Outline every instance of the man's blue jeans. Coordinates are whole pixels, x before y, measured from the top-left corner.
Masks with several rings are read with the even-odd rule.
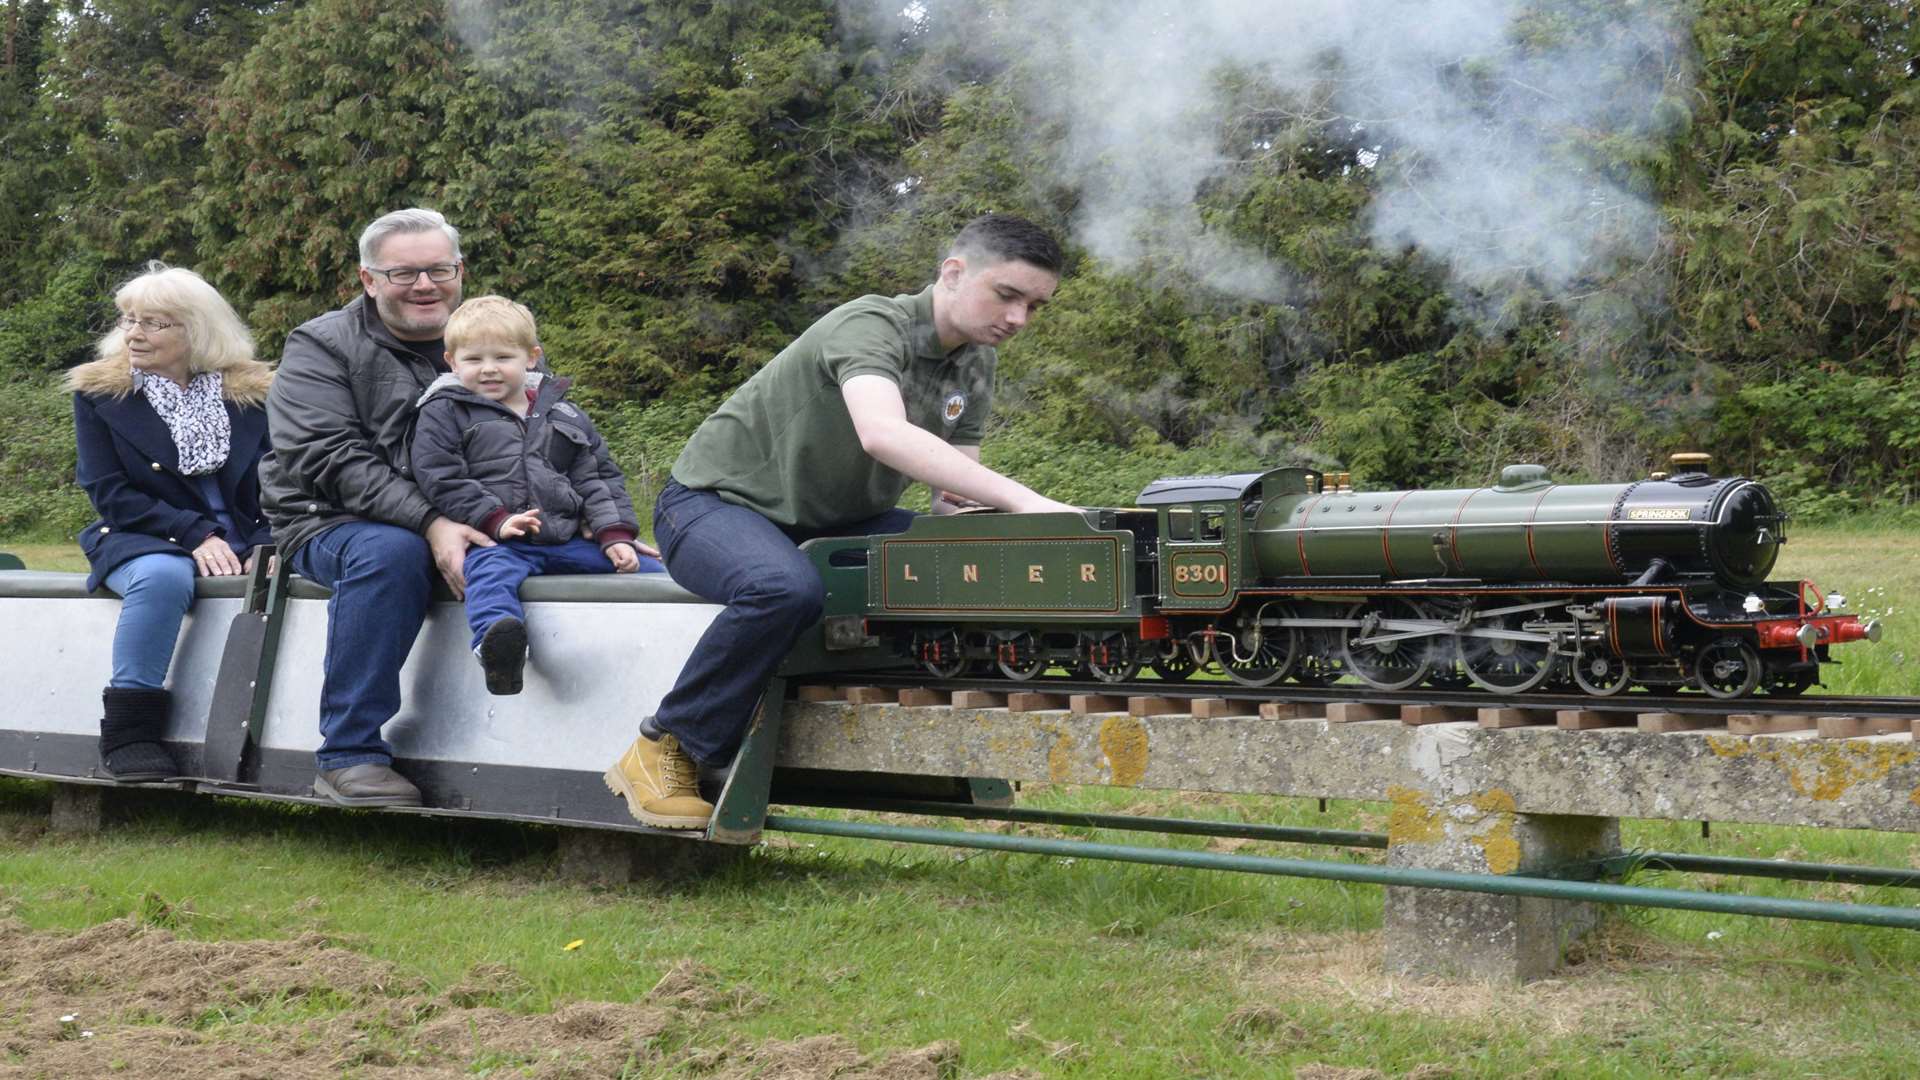
[[[470,549],[465,562],[466,594],[465,605],[472,636],[471,646],[477,649],[486,629],[506,616],[524,620],[524,610],[517,591],[526,578],[533,575],[616,574],[614,566],[597,543],[577,537],[561,544],[541,544],[518,540],[503,541],[492,547]],[[640,555],[640,573],[664,573],[662,563],[649,556]]]
[[[195,565],[190,557],[168,553],[153,553],[126,560],[105,577],[104,584],[123,599],[112,643],[112,672],[107,686],[117,688],[163,688],[184,616],[194,601]]]
[[[902,532],[916,514],[896,508],[870,519],[824,529],[784,529],[754,511],[728,502],[708,491],[690,489],[669,480],[655,502],[654,531],[669,571],[680,586],[725,608],[706,631],[655,715],[658,727],[676,736],[688,755],[704,765],[725,766],[737,751],[763,689],[802,631],[820,618],[825,588],[811,562],[797,549],[799,543],[820,537]]]
[[[400,710],[400,672],[423,623],[436,571],[427,542],[421,535],[394,525],[353,520],[329,528],[313,537],[294,555],[293,566],[298,573],[331,589],[320,713],[322,745],[315,757],[322,772],[368,763],[390,764],[393,752],[379,731]]]

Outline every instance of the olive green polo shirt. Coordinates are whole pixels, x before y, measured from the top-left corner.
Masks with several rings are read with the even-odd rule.
[[[908,421],[956,446],[980,445],[990,410],[996,353],[990,346],[964,345],[950,352],[942,351],[933,321],[933,292],[931,286],[919,293],[887,297],[868,295],[840,306],[819,320],[744,384],[696,430],[672,469],[672,476],[687,488],[710,490],[730,502],[753,509],[777,524],[818,529],[862,521],[894,507],[911,480],[869,456],[861,447],[840,388],[850,377],[871,374],[889,379],[900,387]]]

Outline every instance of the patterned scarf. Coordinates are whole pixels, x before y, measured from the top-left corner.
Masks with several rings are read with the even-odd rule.
[[[193,376],[184,390],[172,380],[135,371],[134,378],[136,386],[168,427],[178,452],[180,472],[192,476],[212,473],[224,465],[230,453],[231,423],[223,402],[223,378],[218,372],[206,372]]]

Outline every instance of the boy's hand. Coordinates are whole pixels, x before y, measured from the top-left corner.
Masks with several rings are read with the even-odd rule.
[[[540,510],[536,508],[511,515],[501,523],[498,529],[498,538],[504,540],[515,539],[524,536],[538,534],[542,528],[539,520]]]
[[[621,541],[608,546],[604,551],[618,573],[632,573],[637,571],[639,567],[638,555],[633,544],[625,541]]]

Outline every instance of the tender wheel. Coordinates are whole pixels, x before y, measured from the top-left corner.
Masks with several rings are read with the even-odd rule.
[[[1751,693],[1759,684],[1762,673],[1762,661],[1753,646],[1739,639],[1723,638],[1703,648],[1696,658],[1693,675],[1700,686],[1710,696],[1723,699],[1737,698]]]
[[[1587,694],[1602,697],[1614,695],[1626,689],[1631,682],[1631,667],[1624,658],[1600,653],[1586,653],[1575,658],[1571,665],[1576,684]]]
[[[915,641],[915,654],[924,669],[937,678],[948,679],[958,678],[966,672],[970,665],[965,656],[957,632],[917,637]]]
[[[1036,677],[1048,667],[1040,652],[1040,643],[1032,633],[1022,633],[1016,636],[995,643],[996,663],[1001,673],[1010,680],[1026,681]]]
[[[1131,640],[1123,634],[1114,634],[1103,637],[1083,638],[1082,647],[1083,665],[1094,678],[1106,683],[1120,683],[1132,680],[1139,672],[1141,661]]]
[[[1170,638],[1160,643],[1159,651],[1149,662],[1150,667],[1165,681],[1185,681],[1198,670],[1200,663],[1183,641],[1177,638]]]
[[[1817,672],[1812,671],[1783,672],[1772,677],[1764,688],[1764,692],[1771,696],[1798,696],[1816,684],[1818,677]]]
[[[1522,640],[1517,636],[1507,637],[1460,636],[1457,640],[1462,666],[1475,684],[1498,694],[1517,694],[1533,689],[1546,680],[1553,671],[1555,659],[1548,643]],[[1522,618],[1515,613],[1471,622],[1471,628],[1506,635],[1521,635]]]
[[[1341,647],[1347,670],[1375,689],[1391,691],[1398,690],[1420,683],[1431,671],[1432,640],[1430,635],[1401,637],[1402,631],[1383,625],[1390,622],[1421,619],[1421,611],[1409,602],[1397,599],[1383,599],[1357,604],[1346,616],[1357,623],[1341,633]]]
[[[1290,610],[1281,605],[1264,605],[1257,611],[1245,612],[1230,621],[1224,632],[1214,636],[1211,643],[1212,657],[1233,681],[1248,686],[1266,686],[1279,681],[1290,673],[1299,655],[1297,633],[1293,627],[1261,626],[1262,612],[1266,618],[1286,618]]]

